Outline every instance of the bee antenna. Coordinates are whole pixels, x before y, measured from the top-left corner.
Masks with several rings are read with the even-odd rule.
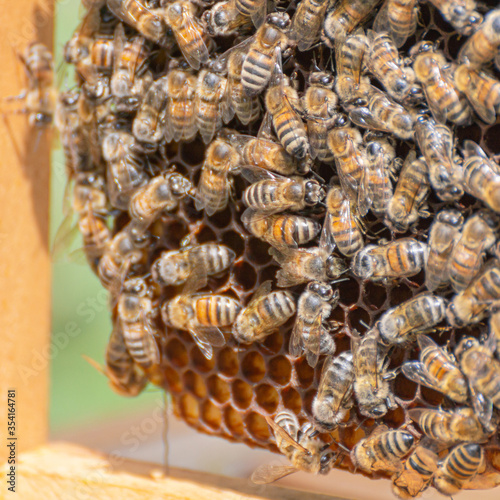
[[[82,358],[86,361],[94,368],[101,373],[106,376],[106,372],[104,368],[96,361],[88,356],[84,354],[81,354]]]

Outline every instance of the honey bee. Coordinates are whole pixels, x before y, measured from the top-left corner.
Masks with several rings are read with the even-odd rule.
[[[281,52],[287,47],[289,42],[286,32],[290,24],[290,19],[287,13],[283,12],[279,13],[276,12],[268,15],[264,24],[260,27],[252,40],[243,63],[241,74],[241,83],[246,94],[251,97],[261,93],[270,81],[276,62],[280,57]]]
[[[139,234],[143,233],[157,218],[162,211],[173,211],[178,205],[180,201],[189,193],[192,188],[190,181],[179,173],[170,171],[153,178],[144,186],[138,189],[131,198],[129,208],[129,212],[131,219],[131,230]]]
[[[500,109],[500,81],[499,81],[486,73],[473,68],[465,64],[457,67],[454,73],[454,79],[457,89],[465,95],[475,111],[484,122],[491,124],[495,123],[497,113]]]
[[[209,40],[204,31],[202,24],[196,16],[197,9],[194,3],[189,0],[182,0],[171,3],[168,3],[163,13],[165,22],[172,30],[178,46],[182,53],[185,59],[192,68],[198,70],[201,64],[207,63],[209,56]]]
[[[322,237],[332,249],[336,243],[340,253],[349,257],[353,255],[364,246],[363,236],[358,224],[356,216],[351,200],[345,194],[341,187],[333,185],[329,190],[325,201],[327,211],[324,223]]]
[[[484,151],[476,144],[467,139],[464,143],[464,155],[465,159],[464,166],[464,181],[463,183],[465,191],[483,202],[496,212],[500,212],[500,168],[494,161],[490,160]]]
[[[105,373],[108,378],[111,388],[118,394],[122,396],[132,397],[136,396],[142,392],[148,383],[148,379],[142,370],[139,369],[126,347],[120,322],[115,322],[106,350],[106,366]]]
[[[231,188],[231,182],[229,175],[235,173],[239,166],[240,162],[240,156],[236,149],[225,139],[220,138],[213,141],[208,147],[205,154],[205,159],[202,167],[201,174],[195,197],[195,204],[196,210],[204,209],[209,216],[226,208]]]
[[[305,423],[301,428],[295,414],[289,410],[283,410],[276,415],[273,421],[270,417],[265,416],[267,422],[273,431],[278,449],[281,453],[287,457],[291,464],[287,466],[277,465],[264,465],[257,468],[252,475],[252,481],[257,484],[267,484],[297,471],[304,471],[317,474],[326,474],[330,471],[335,454],[328,450],[331,444],[326,444],[316,437],[316,431],[310,422]]]
[[[414,34],[416,30],[419,10],[417,0],[386,0],[380,9],[374,21],[373,27],[376,32],[387,32],[394,41],[397,48],[399,48],[405,44],[406,40]]]
[[[159,143],[163,138],[165,132],[164,129],[165,112],[168,96],[168,74],[153,82],[144,96],[140,107],[133,121],[132,131],[137,140],[148,144],[155,145]]]
[[[489,12],[475,33],[469,37],[461,48],[458,55],[458,61],[461,63],[468,63],[476,67],[486,64],[495,58],[498,52],[500,45],[500,10],[496,9]]]
[[[395,279],[399,278],[412,276],[419,273],[424,266],[427,259],[428,251],[428,245],[411,238],[403,238],[379,246],[373,245],[369,245],[357,252],[354,257],[351,265],[353,273],[357,276],[363,279],[369,279],[375,281],[387,281],[391,278]]]
[[[331,312],[337,305],[339,296],[338,291],[334,292],[331,286],[324,282],[313,281],[308,284],[305,291],[301,295],[298,302],[297,316],[290,340],[289,351],[292,356],[300,357],[304,351],[308,365],[314,368],[318,361],[320,354],[333,354],[335,351],[335,344],[328,331],[323,326],[323,321],[330,316]]]
[[[473,279],[483,264],[485,252],[491,248],[496,242],[496,236],[494,231],[495,221],[488,213],[481,211],[468,219],[463,226],[462,232],[455,244],[448,262],[448,276],[455,292],[459,292],[465,289]]]
[[[338,99],[333,89],[334,79],[332,73],[322,72],[312,72],[309,77],[309,85],[302,99],[303,108],[307,117],[307,130],[310,146],[310,156],[324,162],[330,162],[335,158],[327,146],[327,137],[328,131],[336,125],[344,125],[345,119],[336,111]]]
[[[476,277],[468,287],[453,297],[447,309],[447,318],[451,325],[459,327],[477,322],[487,315],[488,310],[492,303],[500,299],[500,270],[494,262],[493,264]]]
[[[324,23],[321,39],[328,47],[333,48],[336,43],[341,44],[346,38],[373,10],[380,0],[340,0],[327,14]]]
[[[389,384],[389,380],[394,378],[394,374],[386,371],[390,360],[385,355],[386,349],[379,345],[379,332],[376,328],[367,332],[361,339],[351,338],[351,349],[353,354],[354,370],[355,371],[354,390],[361,414],[371,418],[379,418],[385,415],[389,409],[394,409],[397,407]]]
[[[310,147],[307,132],[300,116],[302,112],[302,106],[297,91],[290,85],[288,77],[281,74],[279,78],[270,85],[265,97],[265,102],[267,110],[271,118],[276,135],[287,152],[300,160],[304,159],[309,153]]]
[[[446,0],[429,0],[440,12],[444,19],[448,22],[460,33],[467,36],[471,35],[473,32],[482,21],[482,16],[475,10],[477,7],[475,0],[460,0],[456,1]]]
[[[421,84],[430,110],[436,121],[444,123],[448,120],[458,125],[464,125],[470,122],[471,114],[471,110],[464,95],[458,91],[453,80],[453,76],[446,70],[448,63],[444,55],[430,42],[422,41],[415,45],[410,51],[410,56],[414,58],[413,68],[415,72],[416,78]]]
[[[492,418],[492,407],[500,409],[500,362],[494,359],[493,355],[496,348],[496,338],[491,335],[483,345],[476,339],[472,337],[466,337],[462,339],[456,348],[455,353],[460,362],[461,369],[469,381],[471,386],[472,394],[473,407],[479,419],[485,428],[492,431],[496,430],[496,424],[492,426],[490,422]]]
[[[428,331],[434,326],[443,320],[445,316],[446,302],[442,297],[436,296],[429,293],[423,293],[406,301],[399,305],[390,309],[383,314],[378,322],[378,327],[382,343],[386,345],[394,345],[403,344],[415,340],[416,334]]]
[[[415,79],[415,74],[412,68],[404,66],[393,40],[387,32],[377,33],[370,31],[368,33],[370,48],[369,56],[367,58],[367,65],[369,70],[382,84],[384,88],[392,98],[398,101],[404,101],[417,91],[414,85]]]
[[[126,280],[121,291],[118,301],[117,315],[120,322],[124,341],[127,349],[134,362],[146,370],[159,364],[160,360],[160,355],[155,335],[159,333],[153,322],[152,316],[153,312],[153,306],[151,298],[151,292],[144,278],[134,278]]]
[[[291,293],[284,291],[279,291],[271,292],[271,281],[270,280],[261,284],[245,308],[240,311],[235,321],[232,334],[237,342],[245,344],[250,344],[254,342],[259,342],[275,331],[291,317],[295,314],[296,308],[295,302]]]
[[[353,361],[353,356],[351,351],[344,351],[336,357],[329,356],[325,361],[322,369],[321,378],[318,387],[318,391],[312,403],[312,412],[314,424],[321,431],[329,432],[336,428],[344,419],[348,411],[353,406],[352,396],[354,379],[355,375]]]
[[[474,477],[478,472],[483,463],[484,457],[482,448],[479,444],[473,443],[468,443],[457,446],[451,450],[439,467],[434,476],[433,483],[436,489],[444,495],[449,496],[456,494],[461,490],[465,483]]]
[[[267,9],[267,2],[264,0],[235,0],[235,4],[237,9],[243,16],[251,18],[254,24],[257,28],[261,26],[264,21],[266,15]]]
[[[298,5],[295,13],[292,19],[291,31],[290,38],[297,43],[297,47],[299,51],[306,51],[310,49],[312,45],[318,41],[326,11],[330,3],[329,0],[301,0]]]
[[[241,219],[246,229],[252,234],[280,250],[287,247],[295,248],[308,242],[315,238],[321,230],[321,225],[314,220],[306,217],[288,214],[277,214],[271,215],[263,214],[251,209],[247,209],[242,215]]]
[[[202,16],[202,21],[207,32],[211,37],[222,36],[229,36],[234,34],[248,31],[251,27],[251,23],[247,16],[243,15],[236,7],[236,0],[224,0],[216,3],[209,9],[204,12]]]
[[[222,122],[227,123],[232,119],[234,113],[228,100],[226,91],[227,81],[216,69],[218,69],[216,63],[209,65],[210,69],[201,70],[198,75],[195,104],[196,114],[196,123],[199,131],[204,143],[207,144],[211,141],[214,135],[222,126]]]
[[[208,276],[220,274],[230,267],[236,256],[235,252],[228,247],[220,244],[212,243],[208,243],[197,246],[191,246],[183,247],[179,250],[164,251],[151,267],[152,277],[153,281],[163,286],[175,286],[185,283],[194,273],[198,274],[197,279],[203,279],[204,275]]]
[[[319,182],[313,179],[306,179],[299,177],[284,177],[270,171],[256,167],[242,167],[241,172],[245,179],[252,183],[243,193],[242,200],[247,206],[263,213],[271,214],[281,212],[288,210],[293,211],[299,211],[316,205],[324,198],[325,193]]]
[[[489,329],[491,336],[495,339],[496,347],[495,349],[497,358],[500,358],[500,310],[495,306],[489,320]]]
[[[429,486],[434,474],[438,467],[438,456],[434,451],[419,444],[413,451],[409,457],[404,461],[402,469],[392,478],[392,490],[395,495],[404,500],[408,500],[419,496]]]
[[[337,44],[335,48],[337,76],[335,83],[335,90],[344,106],[359,97],[364,95],[369,87],[369,81],[368,77],[362,75],[365,59],[369,52],[368,40],[363,30],[359,29],[347,38],[342,44]]]
[[[355,107],[349,112],[349,118],[358,126],[372,130],[393,134],[402,139],[412,139],[414,134],[414,126],[416,118],[415,112],[404,107],[390,100],[385,93],[373,87],[371,87],[367,93],[366,100],[361,106]]]
[[[130,200],[135,191],[147,183],[147,175],[144,171],[143,161],[137,153],[139,149],[134,136],[128,131],[112,127],[105,130],[102,142],[102,154],[107,163],[107,182],[109,198],[112,205],[116,208],[127,211]]]
[[[416,158],[415,151],[409,153],[400,172],[394,193],[388,204],[386,218],[386,224],[397,232],[404,232],[421,217],[429,217],[430,213],[425,203],[430,189],[427,164],[423,158]]]
[[[430,229],[429,246],[429,254],[425,271],[426,275],[425,280],[425,284],[428,290],[433,291],[443,285],[449,283],[449,263],[453,249],[460,235],[460,231],[464,221],[463,217],[458,211],[452,210],[442,210],[437,215]]]
[[[405,362],[402,366],[402,371],[405,376],[413,381],[442,393],[454,401],[463,404],[467,403],[468,397],[468,388],[467,381],[458,367],[455,357],[444,348],[439,346],[429,337],[425,335],[419,335],[417,339],[420,349],[420,361],[413,361]]]
[[[190,71],[184,68],[182,63],[175,62],[171,63],[167,77],[168,98],[166,115],[165,134],[168,143],[173,139],[176,142],[182,141],[189,142],[195,137],[197,130],[195,106],[196,86],[196,76]]]
[[[462,166],[454,155],[453,150],[454,143],[453,134],[448,126],[441,124],[437,124],[432,120],[421,117],[416,123],[415,128],[415,137],[428,166],[429,172],[429,178],[431,185],[435,190],[438,197],[444,201],[451,201],[459,199],[463,194],[462,182],[463,180],[463,170]]]
[[[410,433],[403,430],[388,430],[388,427],[384,425],[378,425],[369,436],[359,441],[353,449],[351,453],[351,459],[356,466],[365,471],[370,473],[378,470],[382,470],[386,472],[399,472],[401,469],[401,459],[411,451],[415,443],[415,437]]]
[[[443,444],[450,445],[461,442],[478,442],[485,441],[487,437],[473,409],[468,407],[461,407],[452,411],[436,410],[420,408],[410,409],[408,413],[411,419],[417,423],[426,436]]]

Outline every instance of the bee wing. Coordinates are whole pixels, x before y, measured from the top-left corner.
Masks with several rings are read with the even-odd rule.
[[[352,225],[356,226],[356,223],[354,219],[354,214],[353,214],[350,200],[346,197],[343,203],[340,211],[340,215],[341,223],[346,227],[351,227]],[[350,247],[352,244],[354,231],[349,231],[349,237],[348,235],[347,245]]]
[[[374,130],[390,133],[391,131],[385,125],[385,124],[376,118],[369,109],[368,107],[360,107],[354,109],[349,113],[349,117],[353,123],[361,127]]]
[[[480,98],[477,91],[473,91],[470,87],[467,87],[464,92],[468,100],[474,109],[474,110],[485,123],[491,124],[495,123],[496,119],[496,112],[495,107],[491,104],[487,105],[485,100]]]
[[[268,464],[257,467],[253,473],[251,477],[252,482],[256,484],[267,484],[275,481],[293,473],[297,471],[298,469],[291,465],[275,465]]]
[[[332,229],[333,221],[333,216],[328,212],[325,217],[323,228],[320,237],[319,248],[329,255],[332,253],[335,248],[335,241],[333,237]]]
[[[122,23],[118,23],[115,29],[114,34],[114,46],[113,73],[115,73],[119,67],[121,54],[122,54],[126,39],[124,28]]]
[[[373,23],[373,30],[378,33],[383,32],[388,32],[392,36],[394,35],[390,29],[390,25],[388,15],[388,0],[386,0],[382,6],[376,16]]]
[[[441,108],[435,103],[433,99],[433,95],[429,93],[425,84],[423,87],[424,93],[426,97],[426,101],[431,112],[435,120],[442,123],[446,123],[446,110],[441,110]]]
[[[284,182],[288,181],[288,178],[278,174],[270,171],[258,166],[249,165],[241,167],[240,171],[242,175],[245,179],[251,183],[255,183],[264,180],[278,180]]]
[[[252,21],[255,27],[258,28],[262,25],[266,17],[267,13],[267,0],[261,0],[258,2],[259,6],[258,8],[251,16]]]
[[[248,305],[252,304],[260,298],[270,293],[272,288],[272,280],[266,280],[268,281],[264,281],[254,293]]]
[[[358,181],[353,177],[351,173],[346,173],[345,168],[342,162],[337,159],[335,159],[337,166],[337,172],[339,177],[340,183],[345,195],[353,199],[357,199],[359,190]],[[349,138],[349,150],[347,154],[349,156],[353,155],[357,155],[357,161],[361,161],[364,169],[366,169],[366,163],[365,158],[362,152],[356,150],[355,146]],[[363,172],[362,179],[367,175]]]
[[[141,314],[143,317],[142,325],[143,325],[145,334],[144,338],[145,346],[144,350],[150,353],[150,358],[154,365],[160,365],[160,354],[157,341],[154,335],[154,330],[151,324],[151,321],[146,312],[142,310]]]
[[[226,343],[224,335],[220,329],[216,327],[202,327],[196,326],[196,337],[204,344],[208,344],[214,347],[222,347]]]
[[[304,343],[304,349],[306,352],[306,358],[309,365],[313,368],[315,367],[318,361],[320,352],[320,348],[321,336],[323,332],[322,323],[322,318],[321,314],[318,314],[313,323],[309,329],[307,340]]]
[[[230,87],[230,79],[223,79],[223,87],[219,92],[219,103],[218,110],[223,122],[226,124],[230,122],[233,118],[235,114],[235,112],[231,102],[231,94],[228,90]]]
[[[194,247],[188,251],[188,259],[190,266],[190,271],[182,293],[185,295],[190,295],[198,290],[199,290],[207,285],[208,279],[207,269],[200,255],[197,251],[196,247]]]
[[[72,245],[79,233],[78,226],[73,213],[69,213],[63,220],[56,232],[52,246],[51,253],[53,261],[61,261]]]
[[[201,63],[205,64],[209,58],[209,51],[203,39],[203,34],[202,29],[195,21],[191,15],[185,15],[183,20],[184,28],[183,30],[174,29],[173,32],[179,47],[185,59],[192,68],[198,70]],[[198,47],[194,49],[187,50],[187,47],[192,44],[193,40],[199,40]]]
[[[212,359],[213,355],[213,349],[209,342],[208,342],[199,337],[199,332],[191,329],[190,332],[195,342],[202,353],[205,357],[207,359]]]
[[[438,391],[439,392],[443,392],[443,388],[441,388],[437,382],[429,373],[421,362],[415,361],[410,361],[412,362],[407,362],[402,365],[402,371],[405,376],[416,383],[421,384],[425,386]]]
[[[488,160],[490,160],[482,148],[473,141],[469,140],[465,140],[463,144],[463,149],[462,147],[463,154],[466,159],[474,156],[478,156]]]
[[[268,252],[281,266],[284,266],[283,269],[279,270],[276,276],[278,280],[278,286],[284,288],[294,286],[303,282],[301,278],[297,276],[292,275],[286,270],[287,264],[290,265],[287,261],[293,261],[295,254],[296,250],[287,248],[280,248],[279,250],[273,247],[271,247]]]
[[[289,351],[292,356],[296,357],[300,357],[302,354],[303,346],[303,342],[304,322],[299,310],[297,315],[293,330],[290,338]]]
[[[308,455],[311,453],[305,448],[298,443],[295,438],[291,436],[269,416],[265,415],[266,421],[273,431],[276,437],[278,436],[289,445],[302,452]]]
[[[475,388],[470,385],[469,387],[471,395],[472,406],[476,415],[480,421],[483,426],[487,429],[491,428],[491,421],[493,413],[493,405],[491,400],[479,392],[475,390]]]

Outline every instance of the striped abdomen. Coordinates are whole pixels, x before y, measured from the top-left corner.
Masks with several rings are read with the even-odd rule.
[[[239,12],[245,16],[250,17],[262,8],[262,5],[265,0],[235,0],[235,4],[236,8]]]
[[[146,316],[136,321],[132,322],[124,321],[121,322],[124,340],[128,351],[136,363],[142,367],[147,369],[159,363],[159,353],[157,344],[155,338],[150,332],[153,326],[145,323],[150,321]]]
[[[392,431],[388,431],[381,434],[376,440],[373,445],[373,451],[377,459],[383,462],[387,460],[391,461],[395,458],[400,458],[406,455],[411,450],[415,439],[409,432],[397,430]]]
[[[454,290],[458,292],[466,288],[476,275],[483,260],[484,250],[477,245],[469,246],[464,241],[459,241],[456,246],[448,266],[448,275]]]
[[[328,132],[331,127],[326,123],[321,120],[307,120],[307,129],[311,152],[311,156],[313,156],[321,161],[328,162],[333,162],[334,156],[327,144],[327,136]]]
[[[395,48],[394,43],[388,34],[384,33],[379,33],[372,41],[369,60],[368,63],[374,71],[376,75],[381,81],[386,82],[389,75],[396,71],[400,74],[400,78],[404,78],[404,74],[399,65],[398,60],[399,56],[398,52]]]
[[[84,214],[80,216],[78,224],[80,232],[82,236],[86,256],[92,259],[102,257],[108,245],[112,238],[110,230],[103,219],[93,214]]]
[[[267,53],[262,52],[254,48],[251,48],[243,64],[241,76],[241,82],[245,93],[249,96],[255,96],[261,93],[267,85],[271,77],[274,66],[274,50]]]
[[[241,309],[239,302],[233,298],[220,295],[205,295],[194,298],[193,306],[195,315],[195,321],[198,326],[205,327],[210,327],[229,326],[235,321],[236,317]]]
[[[343,217],[341,211],[331,213],[329,219],[329,226],[327,229],[331,234],[340,252],[344,255],[348,257],[353,255],[364,246],[363,236],[357,225],[354,217]],[[342,204],[350,203],[349,199],[345,199]]]
[[[113,69],[114,59],[115,44],[114,40],[106,39],[96,39],[92,44],[90,55],[92,64],[97,70],[97,71],[105,73],[109,72]]]
[[[397,46],[400,47],[408,37],[414,33],[417,25],[417,11],[415,10],[416,0],[389,0],[388,5],[388,20],[392,31],[396,36],[397,42]]]
[[[302,0],[299,4],[296,12],[292,21],[292,36],[297,39],[299,51],[304,51],[309,49],[319,37],[319,32],[324,18],[324,14],[329,3],[327,0]]]
[[[313,220],[305,217],[289,215],[275,215],[268,218],[268,234],[271,240],[277,244],[295,247],[307,243],[317,236],[321,228],[320,224]]]
[[[442,349],[433,344],[425,347],[421,352],[420,357],[421,362],[425,367],[426,371],[437,381],[440,387],[447,387],[450,389],[454,389],[453,392],[447,391],[447,395],[453,399],[462,403],[466,402],[467,398],[466,390],[467,384],[463,375],[456,365],[446,356]]]
[[[382,262],[382,266],[380,263],[374,276],[398,277],[410,276],[418,273],[424,266],[427,254],[427,245],[423,243],[412,240],[403,239],[387,246],[385,250],[385,257]]]
[[[272,292],[260,300],[253,314],[255,323],[255,333],[258,335],[278,327],[284,323],[294,314],[296,309],[294,300],[291,294],[287,292],[277,291],[279,292]]]
[[[191,263],[195,261],[200,263],[200,266],[205,269],[208,275],[215,275],[227,269],[231,265],[234,260],[236,255],[234,251],[223,245],[212,243],[207,243],[193,248],[189,253],[189,260]]]
[[[187,93],[181,93],[180,97],[172,98],[168,106],[168,123],[172,128],[174,141],[178,141],[183,140],[188,141],[193,138],[197,131],[195,108],[194,100],[188,97]]]
[[[466,42],[461,49],[458,56],[458,60],[462,63],[470,63],[476,65],[482,65],[494,59],[498,51],[499,44],[489,40],[487,36],[485,36],[483,29],[479,28]]]
[[[309,150],[309,145],[306,131],[302,120],[297,116],[295,112],[287,102],[283,101],[283,105],[280,110],[272,115],[273,124],[278,138],[285,149],[289,154],[303,160]],[[286,99],[284,95],[282,99]]]
[[[492,168],[485,159],[478,156],[475,156],[468,159],[464,162],[464,185],[466,192],[483,201],[489,204],[485,197],[486,192],[490,189],[493,184],[500,186],[500,175],[492,169]],[[499,206],[500,202],[496,205]]]

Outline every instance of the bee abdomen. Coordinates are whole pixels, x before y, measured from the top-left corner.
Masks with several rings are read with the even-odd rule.
[[[243,86],[244,92],[249,96],[254,96],[260,93],[266,86],[270,78],[273,65],[273,57],[269,55],[258,52],[255,50],[250,50],[243,64],[241,81]]]
[[[226,326],[230,325],[234,322],[237,315],[241,309],[241,307],[235,299],[223,296],[208,296],[204,297],[201,297],[196,300],[195,310],[197,321],[201,326]]]
[[[278,326],[282,324],[290,318],[294,314],[296,309],[294,300],[289,292],[273,292],[263,299],[259,305],[259,312],[261,317],[268,318],[269,325]]]

